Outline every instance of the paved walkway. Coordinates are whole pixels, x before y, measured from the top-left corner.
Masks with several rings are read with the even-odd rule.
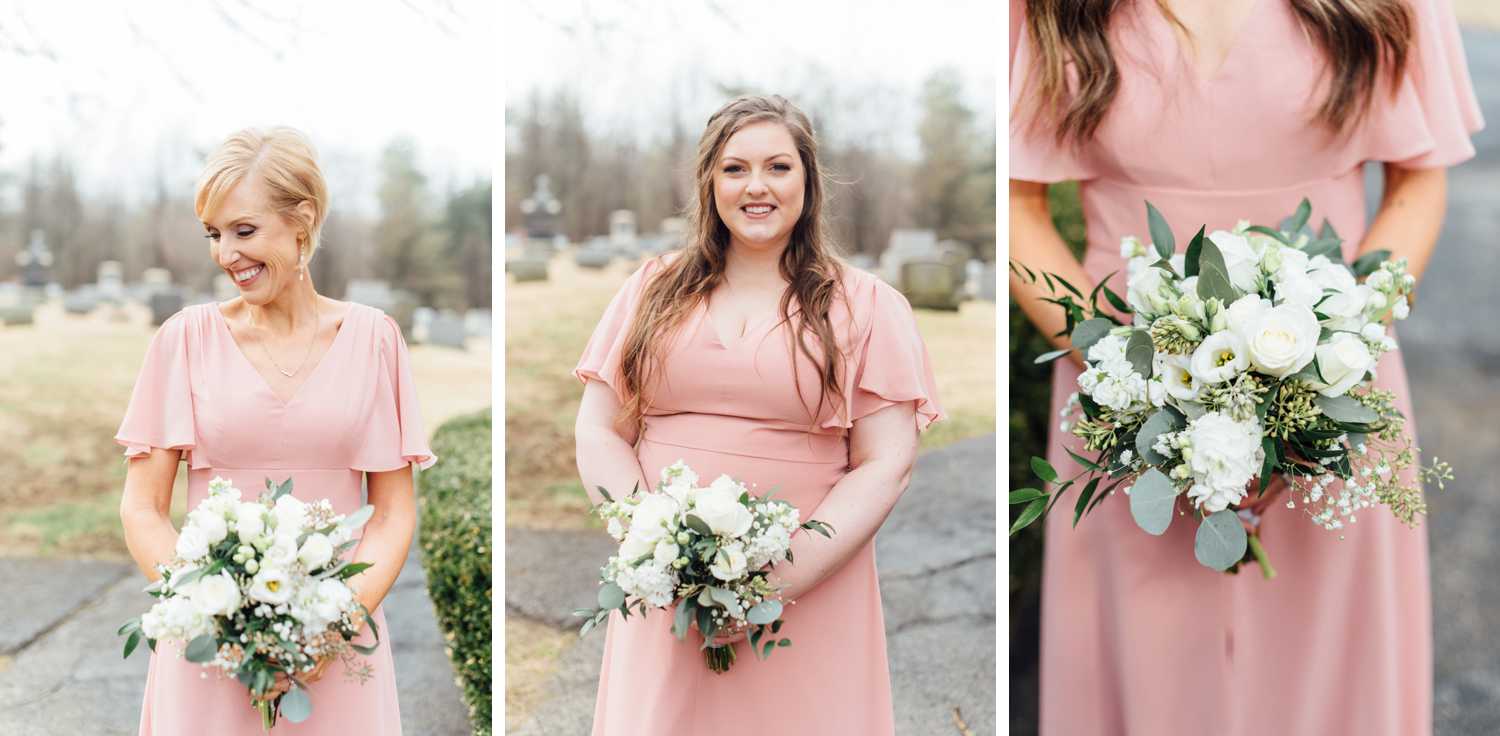
[[[144,611],[153,599],[141,592],[144,582],[132,565],[120,562],[14,558],[0,558],[0,577],[6,589],[0,597],[0,734],[23,736],[134,736],[137,727],[148,659],[144,647],[127,660],[120,657],[124,640],[114,634],[120,624]],[[395,587],[383,602],[394,648],[403,728],[406,734],[446,736],[469,735],[467,712],[444,649],[445,644],[426,593],[426,579],[419,560],[419,551],[415,544]]]
[[[976,735],[995,733],[995,435],[988,435],[921,455],[915,468],[912,484],[877,537],[877,554],[884,605],[898,734],[914,736],[960,734],[955,715]],[[611,540],[602,533],[543,531],[514,528],[506,531],[506,614],[576,631],[577,621],[569,612],[592,601],[596,590],[597,568],[612,550]],[[604,639],[603,632],[593,632],[565,653],[550,686],[551,695],[515,733],[524,736],[570,736],[589,733]],[[837,725],[829,725],[825,732],[837,733]]]

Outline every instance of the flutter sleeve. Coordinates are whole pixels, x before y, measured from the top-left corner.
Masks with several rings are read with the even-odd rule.
[[[582,383],[591,380],[599,381],[610,387],[622,403],[627,400],[623,392],[623,378],[620,372],[621,359],[628,330],[633,320],[649,277],[660,268],[661,259],[651,259],[634,272],[621,287],[611,301],[596,327],[573,373]]]
[[[1456,165],[1476,155],[1469,136],[1485,126],[1471,81],[1451,0],[1411,0],[1408,5],[1413,19],[1413,36],[1405,70],[1392,99],[1388,90],[1378,94],[1361,130],[1355,159],[1393,162],[1407,168],[1438,168]]]
[[[183,451],[185,459],[191,460],[191,453],[197,445],[192,392],[188,331],[190,321],[186,313],[180,312],[164,322],[151,341],[132,393],[124,418],[114,440],[125,448],[124,454],[127,458],[148,455],[152,447]]]
[[[1050,126],[1034,123],[1037,112],[1031,89],[1035,84],[1034,71],[1037,61],[1036,50],[1025,28],[1024,0],[1011,0],[1010,62],[1009,177],[1018,180],[1047,183],[1092,179],[1098,176],[1095,166],[1088,159],[1086,152],[1073,145],[1059,143]]]
[[[855,319],[866,324],[861,338],[844,373],[843,389],[846,411],[823,421],[823,428],[852,428],[854,422],[891,405],[914,401],[916,427],[919,432],[946,416],[939,405],[933,370],[926,347],[920,336],[912,309],[904,296],[886,283],[870,276],[871,286],[867,293],[853,295]]]
[[[414,463],[421,469],[428,469],[438,460],[429,447],[420,413],[415,386],[412,376],[408,349],[397,323],[389,315],[380,314],[376,322],[373,338],[377,341],[379,362],[375,384],[374,401],[363,443],[351,468],[367,472],[382,472],[402,469]]]

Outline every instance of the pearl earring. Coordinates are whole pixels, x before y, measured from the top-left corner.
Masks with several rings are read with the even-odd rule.
[[[299,281],[305,280],[306,270],[305,260],[306,258],[306,252],[303,248],[299,257]]]

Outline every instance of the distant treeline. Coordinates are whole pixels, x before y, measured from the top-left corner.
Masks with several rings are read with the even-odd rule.
[[[854,93],[833,94],[826,89],[782,92],[812,117],[820,142],[820,164],[835,180],[826,212],[836,240],[845,252],[876,254],[886,247],[892,229],[916,227],[936,230],[939,236],[969,243],[977,257],[993,262],[995,243],[995,140],[993,126],[980,123],[964,101],[958,74],[942,69],[926,79],[917,100],[888,100],[881,104],[920,108],[917,135],[921,145],[916,161],[898,154],[889,136],[871,136],[838,128],[839,107]],[[609,213],[618,209],[635,210],[641,232],[655,232],[663,218],[679,215],[694,193],[692,174],[700,128],[689,128],[675,110],[662,115],[660,130],[599,133],[589,129],[579,95],[561,87],[547,93],[535,92],[507,107],[506,185],[505,198],[507,229],[518,232],[523,222],[520,202],[532,193],[536,176],[546,174],[561,205],[561,230],[573,242],[607,233]],[[741,91],[723,88],[724,102]]]
[[[359,278],[383,279],[414,294],[422,304],[442,308],[489,308],[491,303],[492,183],[487,177],[455,191],[434,192],[417,164],[417,145],[408,138],[397,138],[378,155],[377,215],[360,215],[336,193],[353,189],[351,183],[338,181],[325,169],[334,198],[322,235],[322,244],[310,268],[320,292],[341,299],[349,280]],[[84,194],[76,173],[70,153],[33,158],[23,171],[0,171],[0,187],[10,191],[0,199],[14,204],[0,209],[0,282],[18,276],[17,253],[26,247],[34,230],[41,230],[54,257],[52,279],[69,289],[95,281],[101,261],[121,261],[127,281],[136,281],[145,268],[168,268],[175,283],[208,293],[214,276],[221,272],[210,259],[203,227],[194,214],[192,183],[157,177],[147,192],[128,205],[118,196]]]

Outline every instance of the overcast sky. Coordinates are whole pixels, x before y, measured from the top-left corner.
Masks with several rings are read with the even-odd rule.
[[[18,173],[34,153],[68,152],[77,163],[83,186],[92,191],[115,191],[131,197],[159,168],[181,186],[190,187],[205,151],[233,130],[252,125],[288,124],[308,132],[324,157],[336,190],[359,191],[369,206],[377,152],[399,133],[413,137],[436,191],[487,176],[501,144],[496,5],[482,0],[320,0],[314,3],[279,0],[149,0],[141,2],[97,2],[81,0],[8,0],[0,8],[0,75],[5,91],[0,106],[0,169]]]
[[[982,125],[993,125],[1000,54],[1006,39],[998,0],[956,0],[949,2],[897,2],[889,0],[759,0],[751,4],[712,0],[669,2],[645,0],[508,0],[501,34],[509,106],[520,104],[532,90],[569,87],[580,93],[590,125],[603,129],[659,129],[663,111],[679,108],[695,136],[711,112],[725,101],[716,84],[728,84],[763,91],[826,89],[841,99],[870,90],[912,102],[898,118],[851,121],[843,126],[892,129],[895,144],[906,150],[915,150],[916,97],[922,81],[939,67],[952,67],[960,73],[969,105]],[[859,106],[856,97],[845,100],[848,106]]]

